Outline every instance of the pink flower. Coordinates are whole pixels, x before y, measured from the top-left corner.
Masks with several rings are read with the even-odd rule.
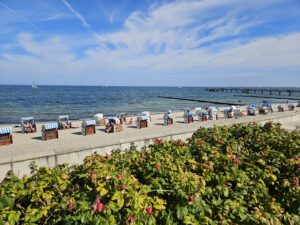
[[[146,207],[147,214],[151,215],[153,210],[152,207],[148,207],[147,209]]]
[[[127,218],[127,220],[130,224],[131,223],[135,222],[135,217],[131,215],[130,214]]]
[[[96,173],[92,173],[90,176],[92,180],[98,179],[97,178],[97,174]]]

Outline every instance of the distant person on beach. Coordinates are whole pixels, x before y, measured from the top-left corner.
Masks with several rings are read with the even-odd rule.
[[[133,124],[133,120],[132,117],[128,123],[128,125],[132,125]]]

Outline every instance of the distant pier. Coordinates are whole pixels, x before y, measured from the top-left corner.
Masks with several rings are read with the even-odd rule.
[[[261,94],[268,93],[269,95],[276,94],[280,96],[281,95],[285,93],[289,96],[292,96],[292,93],[300,93],[300,90],[290,89],[281,89],[263,88],[209,88],[205,90],[211,92],[227,92],[234,93],[253,94]]]

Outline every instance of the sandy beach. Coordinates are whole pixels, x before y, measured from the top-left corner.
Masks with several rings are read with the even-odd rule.
[[[71,159],[69,154],[76,153],[82,154],[79,157],[81,162],[84,157],[92,152],[96,151],[102,154],[108,153],[117,148],[125,149],[129,147],[131,142],[134,142],[138,147],[142,147],[153,139],[158,137],[163,138],[182,139],[189,136],[201,126],[206,127],[210,127],[216,125],[231,125],[235,123],[264,122],[271,120],[275,121],[280,121],[285,129],[292,130],[300,125],[300,111],[298,107],[293,111],[287,111],[287,105],[282,105],[286,108],[284,112],[277,112],[277,106],[273,105],[274,112],[265,115],[247,116],[236,118],[224,118],[222,111],[225,108],[220,108],[219,116],[219,120],[209,120],[204,122],[200,121],[195,117],[194,123],[188,124],[184,123],[183,112],[174,112],[174,124],[170,126],[163,126],[163,114],[155,114],[151,115],[152,119],[151,124],[148,128],[136,129],[136,116],[127,118],[128,120],[132,118],[134,122],[132,125],[123,125],[125,131],[117,133],[104,133],[104,126],[96,126],[96,135],[83,136],[81,133],[81,121],[72,121],[74,128],[65,130],[59,130],[59,138],[51,140],[45,141],[41,138],[41,129],[42,123],[37,123],[37,132],[29,134],[22,134],[20,127],[13,127],[13,144],[10,145],[0,146],[0,165],[4,166],[8,169],[17,169],[19,174],[23,167],[27,168],[30,161],[42,159],[46,157],[47,165],[54,165],[64,163],[74,163],[78,162],[77,155],[75,160]],[[14,163],[23,163],[22,166],[17,168]],[[1,178],[6,173],[2,169]],[[245,114],[246,107],[241,107]],[[12,125],[1,125],[1,127],[7,127]],[[42,161],[40,165],[46,165]],[[59,158],[56,156],[65,156]]]

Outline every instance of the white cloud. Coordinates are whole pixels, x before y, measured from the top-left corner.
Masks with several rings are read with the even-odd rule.
[[[75,41],[70,41],[69,37],[56,36],[41,40],[28,33],[20,33],[18,37],[18,45],[29,54],[17,55],[7,52],[0,59],[0,68],[13,74],[18,74],[21,68],[36,74],[51,74],[52,78],[60,80],[64,78],[68,81],[71,76],[74,83],[86,82],[91,83],[96,82],[119,81],[119,84],[135,84],[135,78],[141,76],[145,85],[151,80],[166,81],[174,76],[178,81],[189,80],[191,85],[200,80],[207,79],[215,82],[216,77],[236,79],[237,76],[250,81],[251,77],[264,76],[271,76],[279,71],[296,73],[300,71],[300,32],[297,32],[253,38],[247,35],[249,29],[265,22],[263,16],[255,17],[247,16],[247,10],[261,10],[277,1],[242,1],[230,0],[226,1],[216,0],[204,1],[178,1],[151,7],[148,12],[135,11],[126,20],[122,29],[113,32],[98,34],[84,41],[79,38]],[[77,49],[83,46],[82,42],[88,42],[93,47],[86,47],[79,58]],[[128,83],[120,82],[125,77],[129,79]],[[210,74],[212,78],[206,77]],[[238,8],[243,4],[243,8]],[[84,79],[80,78],[84,74]]]

